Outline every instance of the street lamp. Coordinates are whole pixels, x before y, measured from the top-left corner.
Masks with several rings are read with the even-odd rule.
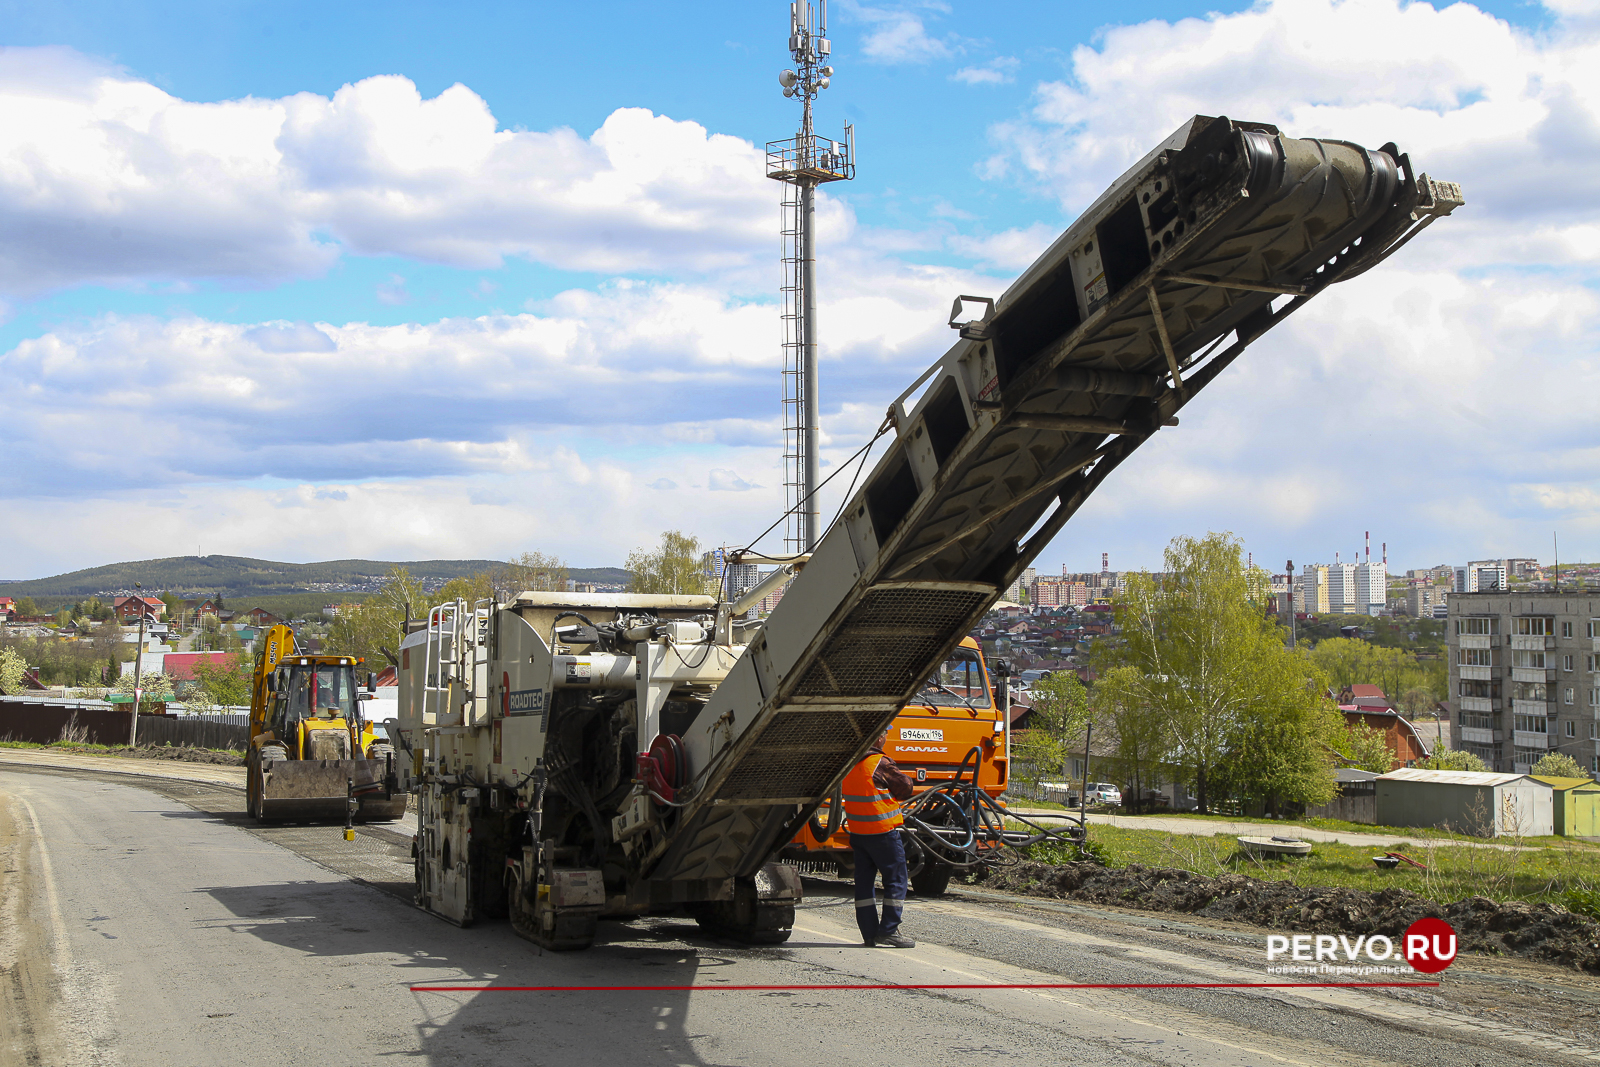
[[[142,657],[145,628],[145,606],[142,594],[142,584],[135,582],[135,598],[139,614],[138,642],[136,649],[134,699],[130,729],[129,748],[136,748],[137,728],[137,718],[142,697]]]

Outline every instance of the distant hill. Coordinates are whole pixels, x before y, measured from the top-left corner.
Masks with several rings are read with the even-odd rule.
[[[391,567],[400,566],[430,585],[502,566],[501,560],[435,560],[399,562],[344,560],[305,564],[286,563],[232,556],[210,555],[177,557],[115,564],[44,578],[0,583],[6,597],[73,598],[131,592],[137,580],[147,590],[166,590],[184,594],[222,595],[225,599],[310,593],[328,594],[374,592]],[[621,568],[581,568],[570,571],[575,580],[603,583],[626,583],[632,575]]]

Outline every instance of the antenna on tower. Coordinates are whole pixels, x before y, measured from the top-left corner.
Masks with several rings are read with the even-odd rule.
[[[802,101],[800,128],[795,137],[766,144],[767,176],[787,183],[782,207],[783,285],[784,480],[789,508],[785,543],[795,552],[811,552],[820,537],[820,503],[815,495],[819,482],[819,426],[814,225],[815,190],[821,184],[855,177],[854,126],[846,123],[842,142],[816,136],[813,124],[813,102],[820,91],[829,87],[834,71],[829,62],[831,43],[827,36],[827,0],[796,0],[790,3],[791,25],[787,44],[795,68],[782,70],[778,78],[784,96]]]

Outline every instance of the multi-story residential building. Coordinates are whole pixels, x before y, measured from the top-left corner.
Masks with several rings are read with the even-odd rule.
[[[1454,568],[1454,591],[1467,593],[1502,590],[1507,589],[1507,569],[1504,561],[1470,561],[1466,566]]]
[[[1358,602],[1356,576],[1357,565],[1337,562],[1327,567],[1328,610],[1335,613],[1353,614],[1364,613],[1365,607]]]
[[[1378,615],[1388,604],[1386,562],[1373,562],[1369,559],[1355,567],[1355,603],[1357,612],[1374,616]]]
[[[1550,750],[1566,753],[1592,773],[1600,773],[1600,679],[1594,670],[1600,649],[1600,592],[1509,594],[1499,590],[1450,595],[1447,630],[1450,686],[1461,747],[1478,755],[1495,771],[1525,772]]]
[[[1414,581],[1407,586],[1405,611],[1415,618],[1432,618],[1436,616],[1437,610],[1447,603],[1448,593],[1444,588],[1428,582]]]
[[[1308,564],[1303,567],[1301,586],[1302,593],[1298,609],[1308,614],[1324,614],[1330,611],[1330,601],[1328,581],[1328,565]]]

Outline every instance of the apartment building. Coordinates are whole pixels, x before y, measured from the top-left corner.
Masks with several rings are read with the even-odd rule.
[[[1596,657],[1600,652],[1600,590],[1510,595],[1498,590],[1450,595],[1447,628],[1450,688],[1457,711],[1457,734],[1462,748],[1479,756],[1495,771],[1525,772],[1548,751],[1562,751],[1592,773],[1600,773],[1600,679],[1596,673]]]
[[[1328,565],[1308,564],[1303,568],[1297,605],[1299,611],[1310,614],[1327,614],[1330,610],[1328,574]]]
[[[1470,593],[1505,590],[1507,586],[1507,570],[1505,561],[1470,561],[1466,566],[1454,568],[1454,591]]]
[[[1355,610],[1359,613],[1376,616],[1387,606],[1387,570],[1385,562],[1373,562],[1369,559],[1355,567]]]
[[[1448,602],[1449,595],[1445,589],[1430,582],[1413,582],[1407,586],[1405,612],[1415,618],[1434,618],[1440,615]]]
[[[1365,612],[1365,607],[1358,601],[1357,578],[1357,565],[1337,563],[1327,566],[1327,593],[1329,605],[1327,610],[1337,613],[1352,614]]]

